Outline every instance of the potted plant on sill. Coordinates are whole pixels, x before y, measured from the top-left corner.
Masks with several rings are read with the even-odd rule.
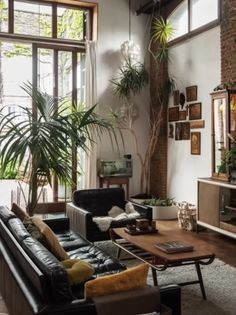
[[[218,169],[218,173],[227,173],[227,171],[229,175],[229,179],[231,183],[236,184],[236,146],[236,141],[232,135],[228,133],[228,137],[230,138],[231,142],[231,149],[227,150],[225,153],[224,159],[222,161]]]
[[[168,198],[164,199],[156,198],[152,198],[152,199],[144,201],[143,204],[152,207],[152,219],[155,220],[165,220],[176,219],[177,217],[178,206],[175,204],[174,199],[175,198]]]
[[[14,170],[17,166],[18,176],[23,180],[27,180],[28,186],[28,191],[26,203],[26,210],[32,216],[38,203],[42,188],[47,183],[52,184],[52,178],[55,174],[59,181],[70,185],[74,184],[72,180],[72,176],[73,166],[71,161],[73,152],[79,147],[86,151],[88,150],[88,143],[93,143],[95,138],[101,136],[103,132],[108,132],[115,137],[112,126],[108,120],[99,117],[95,112],[96,105],[89,109],[82,106],[71,105],[66,99],[61,101],[39,91],[30,84],[25,84],[22,88],[31,98],[37,110],[37,114],[25,107],[20,107],[24,118],[19,120],[21,116],[16,113],[11,113],[4,115],[2,109],[0,119],[0,144],[1,148],[0,157],[0,161],[3,173],[6,170]]]

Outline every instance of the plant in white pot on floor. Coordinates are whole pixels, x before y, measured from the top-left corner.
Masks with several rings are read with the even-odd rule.
[[[144,203],[142,204],[152,207],[152,219],[155,220],[165,220],[176,219],[177,217],[177,215],[178,207],[174,201],[174,198],[168,198],[164,199],[156,198],[152,198],[152,199],[144,201]]]

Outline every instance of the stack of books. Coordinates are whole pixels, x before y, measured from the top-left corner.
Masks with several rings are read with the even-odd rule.
[[[167,253],[175,253],[184,252],[193,251],[194,248],[193,245],[185,243],[181,241],[168,241],[170,242],[159,243],[155,243],[154,246],[160,250]]]

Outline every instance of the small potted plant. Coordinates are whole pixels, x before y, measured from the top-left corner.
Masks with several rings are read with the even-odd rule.
[[[165,220],[176,219],[177,217],[178,206],[175,204],[174,199],[175,198],[169,198],[163,199],[157,198],[153,198],[149,200],[147,200],[142,204],[152,207],[152,219],[155,220]]]
[[[221,163],[218,169],[218,173],[224,173],[228,172],[229,176],[229,179],[231,183],[236,184],[236,141],[234,137],[230,134],[229,133],[227,134],[231,141],[231,147],[229,150],[225,151],[224,158],[221,162]]]

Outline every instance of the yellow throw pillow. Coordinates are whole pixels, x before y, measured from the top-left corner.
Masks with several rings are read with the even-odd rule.
[[[92,276],[94,272],[94,268],[90,264],[85,261],[77,259],[70,259],[62,261],[63,266],[65,267],[69,278],[69,281],[71,285],[75,285],[83,282],[87,280]]]
[[[118,292],[131,290],[145,287],[146,286],[148,270],[149,267],[148,264],[142,264],[135,267],[131,268],[119,273],[102,277],[86,282],[84,292],[85,298],[90,298],[98,296],[102,296],[107,295]]]
[[[38,217],[34,217],[36,216],[32,217],[33,224],[35,225],[44,236],[46,240],[48,247],[48,248],[60,261],[65,260],[70,258],[64,249],[60,244],[55,234],[54,233],[47,224],[46,224]]]

